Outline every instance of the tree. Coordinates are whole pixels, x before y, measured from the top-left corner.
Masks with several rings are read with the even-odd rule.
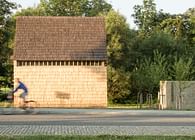
[[[128,101],[130,97],[129,68],[131,65],[129,57],[130,51],[132,44],[133,37],[135,36],[135,32],[131,30],[130,30],[125,18],[118,13],[118,12],[112,10],[107,14],[105,16],[106,27],[107,39],[107,44],[108,64],[108,96],[110,100],[115,103],[124,103]]]
[[[173,80],[178,81],[178,83],[176,87],[177,87],[179,91],[178,93],[179,93],[177,97],[177,101],[179,105],[178,104],[178,109],[182,109],[182,101],[183,95],[182,95],[184,90],[188,87],[191,86],[185,81],[190,81],[195,79],[194,74],[195,74],[195,70],[193,69],[192,58],[185,58],[185,55],[184,57],[180,57],[180,58],[175,57],[175,61],[170,72],[171,76],[172,74]]]
[[[113,103],[127,103],[130,97],[130,86],[129,82],[130,74],[126,72],[122,69],[116,69],[110,66],[108,66],[108,96],[109,100]]]
[[[156,3],[155,5],[154,0],[143,0],[143,5],[135,5],[134,8],[134,14],[132,15],[135,19],[135,23],[142,32],[146,33],[150,33],[153,29],[153,28],[156,24],[155,20],[156,18],[157,13],[156,8]]]
[[[6,40],[5,36],[6,32],[6,25],[9,19],[11,12],[12,9],[16,9],[16,4],[14,3],[9,2],[6,0],[1,0],[0,3],[0,43],[2,48],[2,45],[5,41]]]
[[[194,18],[195,14],[195,7],[193,8],[189,8],[184,14],[192,17],[193,16]]]
[[[107,47],[108,61],[109,65],[115,68],[119,68],[123,67],[123,69],[127,71],[131,67],[131,63],[129,63],[130,59],[129,57],[131,48],[132,48],[133,43],[133,38],[134,38],[136,34],[135,31],[129,29],[129,25],[126,23],[126,19],[117,12],[116,12],[112,10],[105,16],[106,27],[107,41]]]
[[[160,24],[162,30],[163,29],[165,32],[173,34],[174,35],[176,39],[187,38],[188,32],[189,34],[190,28],[189,17],[187,17],[183,15],[177,15],[179,16],[172,17],[165,20]]]
[[[99,13],[103,14],[107,14],[112,8],[111,4],[108,3],[104,0],[92,0],[88,1],[87,9],[85,15],[88,16],[95,16],[101,14]]]
[[[41,0],[40,7],[42,7],[44,9],[45,13],[45,15],[58,16],[95,16],[101,13],[107,13],[112,7],[112,6],[103,0]]]
[[[9,58],[11,53],[10,43],[10,39],[12,36],[13,31],[12,28],[13,27],[12,24],[13,23],[10,17],[12,8],[13,9],[16,9],[17,7],[18,6],[14,3],[9,2],[6,0],[1,0],[0,3],[0,86],[4,86],[11,83],[10,76],[11,67],[9,62]]]
[[[159,52],[157,50],[153,52],[154,57],[152,58],[154,59],[149,59],[145,57],[140,63],[138,67],[136,67],[132,73],[132,77],[133,83],[137,88],[137,94],[138,98],[139,96],[143,97],[144,95],[151,94],[153,97],[153,99],[156,99],[158,90],[159,88],[159,83],[161,80],[165,80],[169,79],[168,72],[169,66],[165,55],[163,55]],[[143,103],[142,101],[141,103]]]
[[[191,30],[192,28],[191,32],[192,44],[194,45],[191,47],[195,48],[195,16],[194,16],[192,17],[191,18],[192,27]],[[194,50],[194,52],[195,52],[195,51]]]
[[[194,39],[195,31],[195,23],[193,19],[193,15],[192,17],[190,17],[186,15],[176,15],[164,20],[160,25],[160,30],[164,32],[173,36],[176,43],[175,47],[175,51],[177,56],[186,55],[190,55],[188,56],[194,57],[195,47],[195,37]]]
[[[45,12],[43,8],[43,6],[42,8],[39,4],[37,7],[29,7],[25,9],[21,9],[21,11],[17,11],[16,13],[12,18],[15,20],[14,18],[17,16],[45,16]]]
[[[192,58],[186,56],[186,59],[185,56],[182,56],[178,58],[176,57],[175,56],[175,61],[173,65],[172,66],[171,74],[173,78],[173,80],[181,81],[192,80],[195,78],[195,77],[193,77],[194,72],[195,72],[193,68],[192,62]]]
[[[145,94],[152,93],[155,97],[158,90],[160,80],[172,80],[173,77],[169,69],[175,62],[175,57],[183,56],[187,56],[193,59],[191,67],[193,67],[195,61],[194,52],[195,54],[194,39],[195,28],[194,12],[193,7],[184,14],[176,15],[172,15],[168,13],[164,13],[163,10],[157,11],[156,9],[156,5],[153,0],[143,0],[143,5],[136,5],[134,8],[134,12],[133,16],[136,21],[134,21],[138,28],[136,36],[131,41],[132,45],[128,48],[129,60],[122,63],[129,62],[132,64],[129,70],[131,76],[130,81],[131,87],[130,89],[131,97],[136,96],[136,95],[132,93]],[[159,60],[160,58],[165,60],[162,64],[156,63],[155,59]],[[191,77],[194,77],[195,73],[191,73]],[[121,56],[124,54],[122,52]]]
[[[190,50],[194,55],[195,51],[195,9],[194,7],[192,12],[191,10],[191,14],[190,12],[189,17],[190,15],[189,19],[190,17],[189,22],[190,22],[189,25],[190,23],[190,28],[188,36],[189,43],[191,47],[192,50]]]

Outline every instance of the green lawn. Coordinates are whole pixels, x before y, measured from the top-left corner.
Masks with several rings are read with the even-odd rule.
[[[119,108],[128,109],[140,109],[140,106],[136,104],[116,104],[108,103],[108,108],[114,108],[112,109],[116,108],[115,109]],[[142,109],[157,109],[158,108],[156,104],[153,104],[150,108],[149,105],[145,104],[143,104],[142,107]]]
[[[0,136],[0,140],[195,140],[195,136],[111,136],[108,135],[104,136]]]
[[[2,101],[4,102],[0,102],[0,107],[10,107],[14,105],[6,101]]]

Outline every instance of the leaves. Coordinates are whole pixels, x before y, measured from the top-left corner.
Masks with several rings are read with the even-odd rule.
[[[11,54],[11,49],[9,46],[9,42],[10,44],[13,31],[12,24],[13,26],[12,22],[13,23],[10,17],[11,15],[11,11],[12,9],[16,9],[17,5],[14,3],[10,2],[6,0],[0,0],[0,87],[1,87],[3,83],[4,86],[9,85],[10,87],[11,81],[12,68],[9,62],[9,58]]]
[[[116,12],[112,10],[106,14],[105,17],[106,26],[107,40],[107,50],[109,65],[110,65],[115,68],[119,68],[123,67],[124,68],[126,72],[126,68],[128,68],[131,63],[129,63],[129,55],[132,44],[132,40],[135,35],[134,31],[130,30],[125,18],[117,12]]]
[[[149,90],[146,90],[150,93],[152,93],[155,88],[158,88],[159,84],[160,81],[163,80],[168,79],[168,72],[167,70],[169,66],[168,65],[166,57],[156,50],[156,51],[152,52],[154,53],[154,57],[153,60],[145,57],[140,64],[138,68],[136,68],[133,72],[133,78],[135,81],[137,88],[138,86],[139,92],[140,92],[147,89]]]
[[[133,33],[129,28],[124,17],[119,14],[119,13],[112,10],[105,15],[106,26],[107,40],[107,44],[108,64],[109,64],[108,69],[108,96],[111,101],[115,103],[123,103],[127,102],[130,96],[130,86],[129,81],[130,83],[129,69],[127,69],[127,68],[129,64],[127,65],[129,57],[128,56],[129,48],[131,44],[131,40],[129,37],[133,35]]]
[[[114,103],[127,103],[128,99],[130,96],[130,83],[129,85],[130,78],[130,74],[126,72],[122,69],[116,69],[110,66],[108,66],[108,94],[109,100],[110,100]]]
[[[155,5],[154,0],[143,0],[143,5],[138,5],[134,6],[134,12],[135,14],[131,15],[135,18],[135,22],[138,26],[140,30],[146,33],[150,33],[153,29],[153,26],[155,26],[155,21],[157,13],[156,8],[156,3]]]
[[[45,13],[45,15],[56,16],[96,16],[101,13],[106,13],[112,8],[110,4],[103,0],[41,0],[40,7],[42,7],[44,9]]]
[[[172,66],[171,75],[172,75],[174,80],[179,81],[185,81],[192,80],[194,79],[193,75],[195,71],[193,68],[192,62],[192,58],[189,58],[182,57],[178,58],[175,58],[175,61],[173,65]]]

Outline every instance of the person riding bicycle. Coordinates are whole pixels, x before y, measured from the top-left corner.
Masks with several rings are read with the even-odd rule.
[[[20,97],[22,99],[23,103],[22,108],[25,109],[26,105],[25,107],[26,98],[28,94],[28,89],[25,84],[21,82],[19,78],[16,78],[15,81],[18,85],[15,89],[16,90],[13,90],[12,94],[13,92],[13,94],[19,90],[20,89],[24,91],[20,94],[19,98]]]

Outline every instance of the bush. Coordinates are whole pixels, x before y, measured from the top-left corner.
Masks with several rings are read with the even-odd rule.
[[[124,71],[124,70],[119,69],[115,69],[111,67],[108,67],[108,95],[109,101],[111,101],[113,103],[118,103],[122,104],[129,103],[130,91],[129,77],[130,77],[129,73]]]
[[[7,93],[4,91],[0,90],[0,101],[4,101],[7,100]]]

